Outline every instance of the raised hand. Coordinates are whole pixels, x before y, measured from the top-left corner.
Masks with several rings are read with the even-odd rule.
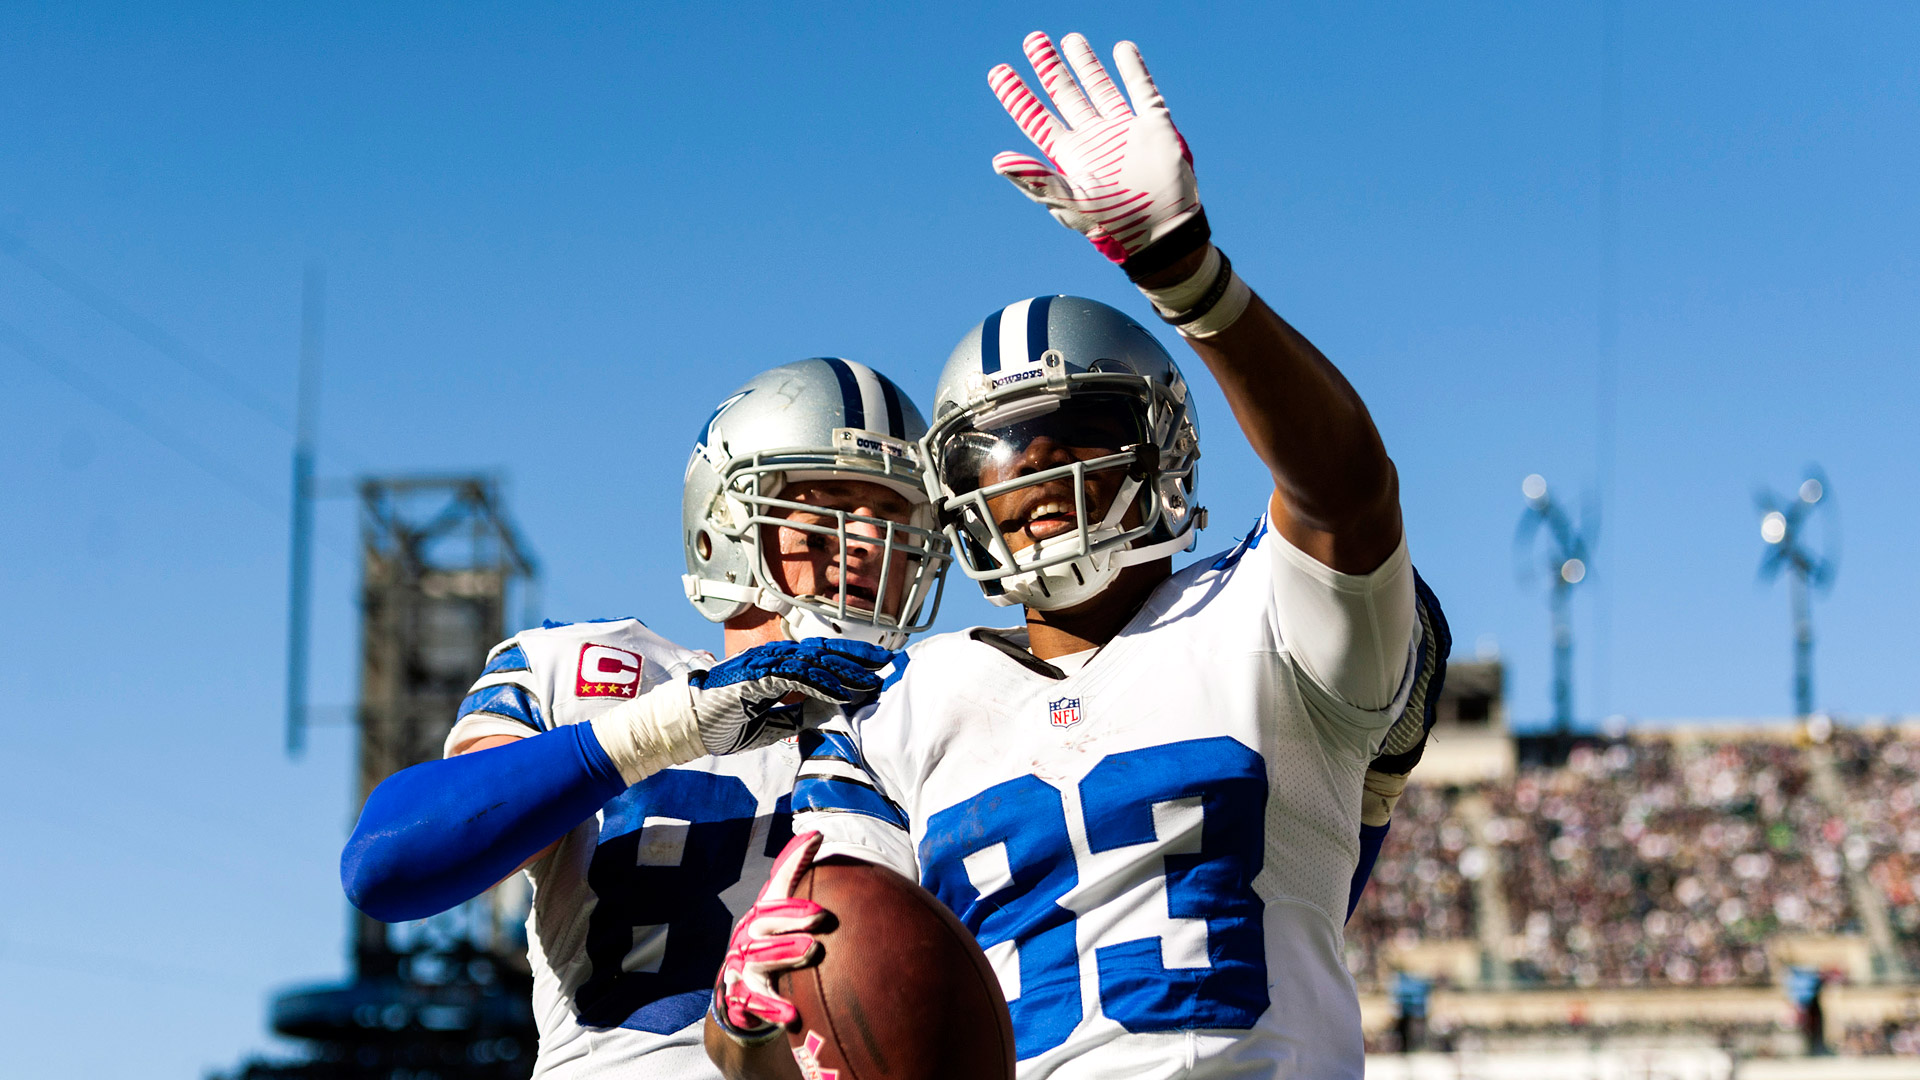
[[[989,84],[1007,111],[1046,159],[1005,151],[993,158],[993,168],[1069,228],[1083,233],[1108,259],[1121,264],[1201,213],[1190,153],[1133,42],[1122,41],[1115,47],[1114,60],[1127,92],[1124,97],[1084,37],[1074,32],[1063,37],[1064,62],[1046,33],[1035,31],[1024,40],[1023,49],[1055,110],[1049,110],[1011,67],[1002,63],[989,72]]]

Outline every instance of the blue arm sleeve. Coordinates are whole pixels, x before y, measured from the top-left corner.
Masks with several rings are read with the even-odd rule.
[[[588,818],[627,786],[587,724],[573,724],[497,747],[413,766],[387,777],[369,797],[341,858],[341,880],[349,900],[367,915],[388,923],[424,918],[471,899],[513,872],[520,864]]]
[[[1390,827],[1390,821],[1378,826],[1362,824],[1360,831],[1360,855],[1350,882],[1350,891],[1346,916],[1350,919],[1364,890]]]

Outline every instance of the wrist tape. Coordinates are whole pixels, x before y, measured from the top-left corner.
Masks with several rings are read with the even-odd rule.
[[[1369,769],[1364,776],[1362,800],[1362,821],[1363,825],[1384,826],[1389,822],[1392,812],[1408,781],[1408,776],[1404,774],[1391,774]]]
[[[1186,280],[1164,288],[1152,289],[1141,286],[1141,291],[1153,304],[1161,318],[1188,338],[1205,338],[1214,336],[1228,328],[1243,314],[1251,299],[1251,291],[1232,269],[1230,261],[1218,248],[1210,245],[1198,271]]]
[[[665,768],[707,756],[708,752],[700,735],[693,688],[682,675],[670,682],[612,708],[590,722],[594,735],[629,786]]]

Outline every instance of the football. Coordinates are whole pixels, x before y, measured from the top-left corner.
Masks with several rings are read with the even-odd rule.
[[[797,1008],[801,1021],[788,1037],[803,1074],[811,1080],[1012,1080],[1016,1056],[1009,1011],[997,978],[970,932],[939,900],[919,885],[884,867],[849,861],[830,861],[814,865],[795,885],[793,895],[813,900],[837,917],[833,930],[815,934],[825,948],[821,963],[780,978],[775,985]]]

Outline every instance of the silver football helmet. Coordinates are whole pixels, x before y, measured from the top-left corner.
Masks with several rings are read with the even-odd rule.
[[[1152,335],[1128,316],[1105,304],[1077,297],[1057,296],[1022,300],[991,315],[967,334],[950,356],[936,387],[933,427],[921,442],[928,487],[962,567],[993,603],[1053,610],[1076,606],[1102,591],[1121,568],[1192,548],[1206,512],[1194,503],[1198,439],[1187,385],[1174,361]],[[1113,500],[1096,521],[1089,504],[1089,477],[1115,489]],[[1015,552],[1007,536],[1023,529],[1034,542]]]
[[[683,489],[684,586],[688,597],[707,619],[720,623],[755,606],[782,616],[792,639],[836,635],[896,649],[933,622],[950,557],[925,491],[917,441],[927,428],[917,408],[894,383],[865,365],[837,358],[815,358],[775,367],[756,376],[720,404],[702,430],[687,466]],[[844,559],[852,526],[854,544],[879,548],[879,588],[870,600],[840,588],[834,596],[790,594],[773,571],[763,546],[763,526],[790,528],[834,538]],[[850,480],[876,483],[903,495],[914,509],[907,524],[780,498],[790,485],[807,480]],[[888,585],[904,572],[905,580],[896,602]],[[813,522],[792,519],[797,512]]]

